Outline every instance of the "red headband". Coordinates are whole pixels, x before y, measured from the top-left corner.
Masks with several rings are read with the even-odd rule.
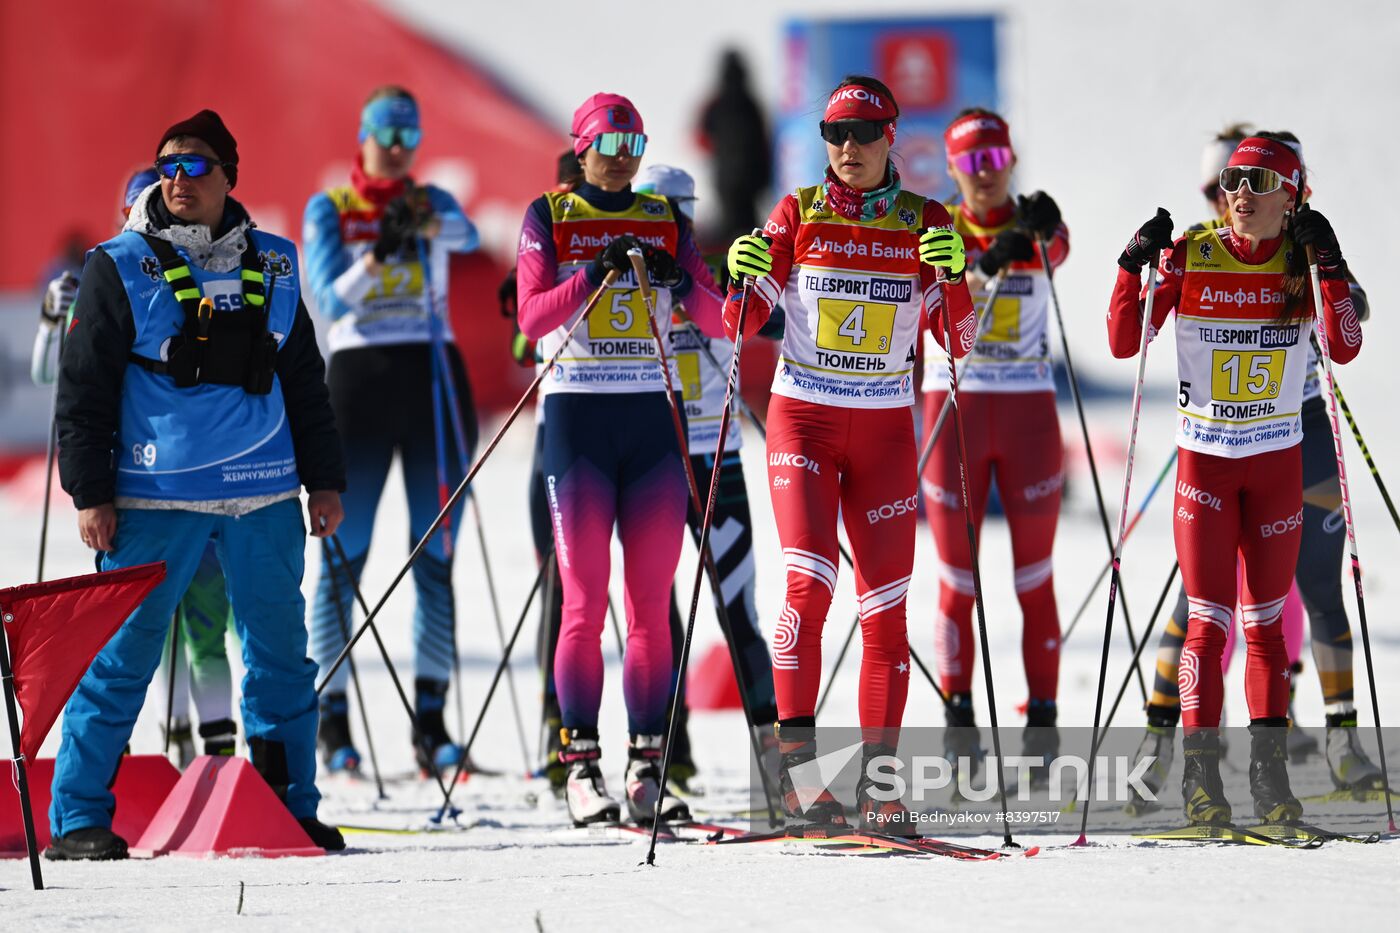
[[[1011,147],[1011,143],[1008,124],[997,115],[984,113],[971,113],[957,119],[945,130],[944,137],[947,154],[950,158],[975,149],[997,146]]]
[[[885,121],[884,133],[890,144],[894,143],[897,112],[894,102],[887,95],[861,85],[849,84],[836,89],[829,98],[822,122],[832,123],[847,120]]]
[[[1227,166],[1261,167],[1275,171],[1282,177],[1285,185],[1296,196],[1301,178],[1301,164],[1296,153],[1285,143],[1261,137],[1248,137],[1240,142],[1229,159]]]

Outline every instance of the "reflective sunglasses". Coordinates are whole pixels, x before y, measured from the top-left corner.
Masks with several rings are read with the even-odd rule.
[[[1012,149],[1007,146],[993,146],[971,150],[952,157],[951,161],[955,168],[968,175],[974,175],[983,170],[1000,171],[1011,165],[1013,156]]]
[[[836,146],[842,146],[847,138],[852,138],[858,145],[866,145],[872,143],[883,135],[885,126],[890,121],[866,120],[842,120],[829,123],[825,121],[819,122],[820,134],[827,143]]]
[[[1221,170],[1219,178],[1219,187],[1228,194],[1236,194],[1245,183],[1255,195],[1263,195],[1271,193],[1283,186],[1285,179],[1280,173],[1267,168],[1250,166],[1231,166]]]
[[[645,152],[647,137],[645,133],[617,132],[605,132],[597,135],[593,138],[592,145],[601,155],[612,157],[620,154],[625,150],[627,155],[634,157],[640,157]]]
[[[381,147],[388,149],[397,144],[406,149],[416,149],[421,142],[422,134],[421,128],[412,127],[377,126],[370,129],[369,133]]]
[[[175,179],[181,170],[188,178],[197,178],[209,174],[215,166],[226,167],[231,164],[201,155],[184,153],[164,155],[156,159],[155,164],[156,170],[166,179]]]

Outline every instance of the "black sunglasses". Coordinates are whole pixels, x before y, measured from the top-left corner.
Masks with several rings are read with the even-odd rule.
[[[888,121],[862,120],[842,120],[829,123],[823,120],[819,125],[821,136],[827,143],[838,146],[843,145],[847,138],[852,138],[857,144],[865,145],[873,142],[881,136]]]

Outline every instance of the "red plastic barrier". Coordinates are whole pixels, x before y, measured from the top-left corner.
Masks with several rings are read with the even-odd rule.
[[[113,791],[117,801],[112,830],[128,841],[139,837],[147,828],[161,805],[180,778],[180,774],[165,757],[158,755],[131,755],[122,757]],[[0,762],[0,858],[25,858],[25,842],[20,804],[14,781],[13,762]],[[51,788],[55,764],[54,759],[39,759],[28,766],[27,773],[35,822],[36,840],[41,849],[47,846],[51,839],[48,811],[51,801]]]
[[[316,846],[248,760],[240,757],[202,756],[193,761],[129,852],[133,857],[146,858],[167,854],[188,857],[272,857],[325,855],[323,849]]]

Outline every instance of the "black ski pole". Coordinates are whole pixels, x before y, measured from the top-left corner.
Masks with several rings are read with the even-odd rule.
[[[367,707],[365,703],[357,666],[352,654],[347,659],[352,684],[356,697],[356,703],[359,710],[379,799],[387,799],[368,720]],[[349,639],[350,626],[345,606],[342,601],[336,579],[335,564],[328,542],[323,537],[321,541],[324,564],[330,574],[330,591],[343,638]],[[347,564],[343,569],[348,580],[351,570]]]
[[[13,779],[20,800],[23,828],[34,890],[42,890],[44,886],[39,859],[40,855],[36,834],[28,781],[26,757],[21,753],[21,738],[14,684],[13,672],[11,668],[6,624],[13,620],[13,615],[0,606],[0,692],[4,693],[12,752]]]
[[[917,475],[921,482],[925,467],[940,436],[951,408],[952,403],[950,394],[945,400],[925,440],[917,462]],[[978,317],[978,333],[981,334],[996,302],[1006,277],[1006,270],[1000,270],[994,278]],[[972,356],[970,353],[957,370],[960,377],[972,364]]]
[[[825,705],[832,691],[836,676],[841,668],[858,631],[860,619],[857,615],[845,638],[829,673],[825,678],[825,684],[814,711],[814,718],[819,718]]]
[[[1386,804],[1389,831],[1394,834],[1397,830],[1394,813],[1374,673],[1374,668],[1352,508],[1338,413],[1338,398],[1325,322],[1314,331],[1319,347],[1319,356],[1327,388],[1326,403],[1333,437],[1352,572],[1374,721]],[[1319,269],[1314,247],[1307,244],[1306,250],[1312,289],[1313,307],[1320,318],[1323,314],[1324,303]]]
[[[948,304],[946,299],[941,312],[949,372],[949,392],[957,449],[963,509],[968,540],[975,603],[994,750],[998,765],[1003,761],[987,630],[981,584],[977,534],[973,521],[967,465],[965,436],[960,409],[957,398],[958,376],[954,355],[954,340]],[[1003,825],[1003,846],[1018,847],[1011,834],[1005,783],[999,774],[990,776],[997,782]]]
[[[734,351],[729,369],[725,402],[721,415],[716,454],[705,506],[696,510],[701,519],[698,550],[703,555],[708,553],[708,542],[718,490],[724,445],[730,419],[730,403],[736,392],[744,336],[743,332],[752,290],[752,280],[746,277],[743,284],[739,308]],[[678,685],[684,681],[706,566],[703,561],[698,561],[678,671]],[[679,716],[679,704],[673,695],[666,740],[663,747],[662,775],[668,773]],[[660,810],[663,794],[658,797],[645,864],[654,866],[656,845],[660,822]],[[767,772],[755,746],[755,758],[763,785],[771,825],[776,823]],[[752,744],[756,742],[750,715],[745,726]],[[646,281],[644,270],[640,281]],[[665,376],[669,384],[669,369]],[[736,663],[736,677],[740,668]]]
[[[481,552],[484,572],[495,625],[500,646],[503,651],[505,647],[505,632],[484,532],[484,525],[477,496],[472,492],[468,498],[474,521],[478,542]],[[507,666],[505,673],[512,710],[516,726],[526,774],[531,770],[526,736],[519,701],[512,670]]]
[[[619,660],[625,660],[625,640],[620,625],[614,602],[609,591],[607,599],[608,613],[617,646]]]
[[[482,453],[468,471],[421,538],[415,545],[407,559],[373,609],[366,612],[366,617],[328,669],[317,689],[319,693],[372,623],[427,546],[432,537],[447,519],[456,504],[544,379],[570,344],[574,333],[588,319],[601,297],[616,281],[618,274],[615,270],[607,273],[602,283],[581,310],[578,317],[569,327],[559,348],[544,364]]]
[[[176,681],[178,674],[178,658],[180,634],[179,615],[178,610],[173,614],[170,635],[171,649],[168,657],[169,667],[167,685],[167,703],[163,754],[168,757],[170,749],[173,720],[174,697],[176,690]]]
[[[36,582],[43,582],[48,527],[49,525],[52,485],[57,446],[57,433],[56,414],[58,379],[55,377],[51,398],[51,406],[49,428],[46,444],[46,461],[44,489]],[[58,351],[60,362],[66,335],[66,328],[61,320],[58,326]]]
[[[1376,484],[1396,528],[1400,532],[1400,516],[1367,446],[1334,374],[1332,388],[1341,411],[1350,427],[1354,439]],[[1313,342],[1315,350],[1317,345],[1315,336]]]
[[[1098,587],[1107,577],[1112,567],[1111,557],[1104,564],[1079,606],[1060,639],[1061,649],[1068,640],[1093,599]],[[1171,454],[1154,481],[1126,529],[1125,538],[1130,537],[1177,458],[1177,448],[1173,447]]]
[[[1148,271],[1145,306],[1142,313],[1140,342],[1136,378],[1133,393],[1132,415],[1122,497],[1119,514],[1119,529],[1118,538],[1112,552],[1112,569],[1101,654],[1090,749],[1098,747],[1103,698],[1112,633],[1115,606],[1120,586],[1121,558],[1126,522],[1145,374],[1148,337],[1151,326],[1156,284],[1156,262],[1148,265]],[[1095,767],[1095,759],[1092,754],[1089,761],[1085,802],[1080,835],[1072,845],[1079,846],[1087,845],[1087,822],[1093,794]],[[1160,207],[1158,213],[1166,213]]]
[[[1179,564],[1175,560],[1150,617],[1149,624],[1130,661],[1105,720],[1102,729],[1096,739],[1089,756],[1096,757],[1104,739],[1106,738],[1112,722],[1132,679],[1132,671],[1138,664],[1145,647],[1149,644],[1162,608],[1174,585],[1179,568]],[[1073,809],[1073,802],[1066,809]]]
[[[1036,238],[1050,294],[1051,305],[1055,313],[1067,378],[1077,413],[1094,491],[1096,506],[1108,552],[1113,555],[1115,549],[1082,399],[1070,351],[1067,335],[1054,281],[1054,274],[1050,259],[1047,239],[1042,236]],[[1136,653],[1137,642],[1130,614],[1125,590],[1122,606],[1125,628],[1131,649]],[[1135,666],[1136,676],[1144,703],[1148,701],[1148,691],[1140,668]],[[1121,578],[1118,586],[1122,588]]]
[[[1137,647],[1103,724],[1103,733],[1106,734],[1111,725],[1132,678],[1132,670],[1138,666],[1140,659],[1148,644],[1162,609],[1174,586],[1179,568],[1179,564],[1175,560],[1158,598],[1149,621],[1149,625]]]
[[[331,534],[330,539],[335,555],[345,570],[347,579],[362,611],[366,613],[367,618],[360,631],[368,629],[371,633],[397,693],[410,721],[414,736],[420,735],[418,718],[404,688],[377,627],[373,623],[374,619],[353,572],[351,563],[337,534]],[[430,754],[424,757],[429,770],[444,797],[444,806],[441,812],[445,812],[450,795],[450,791],[443,781],[441,772]],[[325,688],[334,672],[333,667],[325,676],[317,691],[318,695]],[[348,658],[353,644],[352,640],[341,652],[338,662]],[[425,543],[432,533],[431,529],[420,544]]]
[[[451,793],[459,781],[469,759],[471,749],[478,735],[495,692],[505,670],[508,666],[510,658],[534,599],[555,560],[555,554],[552,549],[540,566],[516,625],[505,647],[501,660],[498,664],[479,713],[465,743],[450,784],[438,813],[430,820],[434,823],[441,822],[451,803]]]
[[[716,616],[729,652],[745,715],[750,746],[765,794],[770,826],[777,826],[777,820],[769,777],[763,765],[761,748],[756,734],[751,685],[739,654],[723,596],[723,589],[708,541],[708,530],[704,530],[697,544],[698,560],[710,585]],[[697,516],[706,514],[688,452],[688,441],[671,383],[670,363],[655,317],[655,303],[641,250],[633,250],[628,254],[645,303],[657,359],[665,386],[663,393],[669,408],[692,508]],[[738,377],[734,372],[734,385],[726,389],[726,401],[708,495],[712,514],[722,468],[723,448],[728,430],[730,403]],[[672,709],[671,722],[675,722],[688,661],[688,653],[691,640],[689,630],[683,647],[676,685],[671,699]],[[663,750],[662,782],[669,773],[670,755],[669,744],[675,737],[668,729],[667,748]],[[658,820],[665,794],[658,794],[655,818]]]
[[[857,615],[846,637],[830,672],[826,677],[826,683],[813,714],[818,716],[832,689],[836,674],[838,673],[859,628],[860,619]],[[910,645],[911,656],[945,708],[950,701],[929,670],[917,657],[916,650]],[[854,569],[853,559],[844,545],[838,541],[838,554],[848,567]]]

